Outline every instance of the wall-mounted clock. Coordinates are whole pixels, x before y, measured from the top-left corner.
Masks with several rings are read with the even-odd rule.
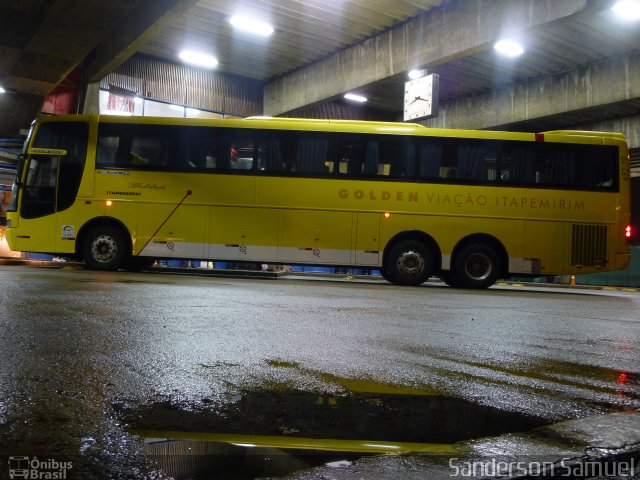
[[[438,97],[438,75],[431,74],[405,83],[404,110],[404,121],[430,117],[437,115]]]

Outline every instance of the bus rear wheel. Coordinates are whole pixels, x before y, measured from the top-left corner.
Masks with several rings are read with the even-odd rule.
[[[124,235],[120,229],[109,225],[102,225],[94,228],[85,236],[83,243],[83,258],[85,262],[90,268],[98,270],[116,270],[123,265],[128,256],[128,252],[127,243]]]
[[[393,283],[403,285],[419,285],[423,283],[432,275],[433,269],[433,257],[429,248],[422,243],[416,240],[406,240],[397,244],[391,248],[386,258],[384,268],[386,279]]]
[[[458,286],[464,288],[484,289],[494,284],[499,277],[502,270],[500,257],[496,251],[490,245],[480,244],[471,244],[463,247],[454,259],[453,278],[452,286]]]

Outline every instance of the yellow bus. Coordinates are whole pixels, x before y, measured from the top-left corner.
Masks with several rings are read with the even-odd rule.
[[[531,276],[569,275],[621,269],[629,263],[630,172],[628,148],[622,134],[568,131],[533,133],[432,129],[417,124],[274,118],[215,120],[77,115],[41,118],[35,121],[21,157],[7,212],[7,237],[12,250],[81,257],[91,269],[142,268],[156,258],[192,259],[302,265],[344,266],[379,269],[385,279],[395,284],[418,285],[435,276],[456,287],[485,288],[510,275]]]

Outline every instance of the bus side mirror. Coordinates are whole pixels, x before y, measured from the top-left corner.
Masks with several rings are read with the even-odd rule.
[[[20,187],[22,184],[21,180],[22,172],[25,160],[25,154],[21,152],[18,156],[16,171],[16,174],[14,182],[16,186]]]

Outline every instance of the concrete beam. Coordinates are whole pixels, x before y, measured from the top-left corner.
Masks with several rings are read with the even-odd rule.
[[[140,4],[129,14],[125,20],[114,28],[111,35],[107,36],[104,41],[97,46],[87,62],[85,68],[85,76],[89,82],[98,82],[124,62],[137,51],[143,45],[165,28],[175,17],[183,14],[192,6],[196,4],[198,0],[141,0]]]
[[[483,129],[502,126],[534,120],[574,111],[585,110],[596,107],[600,109],[626,101],[640,101],[640,84],[637,80],[640,76],[640,54],[610,59],[604,62],[558,74],[541,77],[527,82],[514,84],[487,94],[463,99],[445,104],[440,104],[439,116],[423,122],[425,126],[434,127]]]
[[[598,122],[576,126],[576,129],[581,130],[585,130],[623,133],[626,137],[629,148],[640,148],[640,114],[637,115]]]
[[[339,95],[345,92],[409,70],[417,66],[440,64],[490,47],[498,36],[535,28],[581,12],[590,6],[589,0],[482,0],[471,1],[464,0],[445,5],[327,58],[272,81],[265,86],[265,115],[277,115]]]
[[[18,135],[21,129],[28,129],[34,117],[34,112],[38,111],[44,100],[44,96],[21,93],[5,93],[0,95],[0,112],[3,112],[0,116],[0,137],[10,137]]]

